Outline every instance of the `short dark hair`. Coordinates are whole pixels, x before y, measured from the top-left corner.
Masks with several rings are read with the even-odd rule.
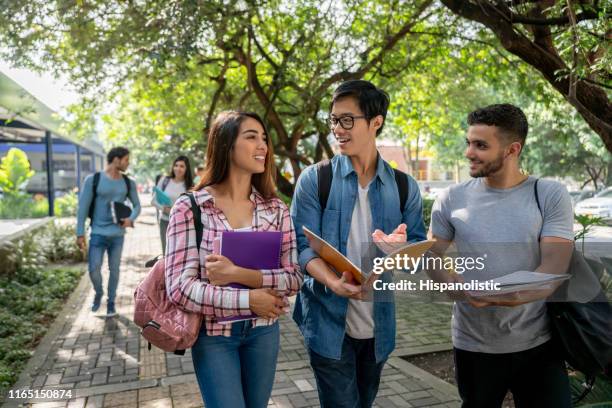
[[[198,165],[196,169],[198,170],[196,171],[203,171],[205,168],[205,166],[201,164],[199,165]]]
[[[515,142],[520,142],[523,149],[524,148],[526,139],[528,132],[528,123],[525,113],[519,108],[511,104],[494,104],[476,110],[468,114],[467,121],[469,126],[481,124],[498,127],[506,141]]]
[[[108,164],[112,163],[115,158],[117,158],[121,159],[126,156],[130,153],[128,149],[124,147],[114,147],[108,152],[107,157],[107,162]]]
[[[330,104],[330,112],[337,100],[347,97],[352,97],[356,99],[360,109],[368,121],[381,114],[385,120],[390,101],[389,95],[384,91],[368,81],[362,80],[351,80],[342,83],[336,88],[332,96],[332,100]],[[384,119],[383,123],[377,131],[377,136],[381,133],[384,126]]]

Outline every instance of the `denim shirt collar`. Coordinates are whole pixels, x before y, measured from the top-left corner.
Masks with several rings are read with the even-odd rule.
[[[389,182],[393,182],[394,180],[393,170],[389,166],[385,166],[385,161],[381,158],[380,153],[377,152],[377,161],[375,177],[379,179],[383,185]],[[349,156],[344,155],[340,155],[339,159],[339,163],[342,177],[345,178],[352,173],[355,173],[355,171]]]

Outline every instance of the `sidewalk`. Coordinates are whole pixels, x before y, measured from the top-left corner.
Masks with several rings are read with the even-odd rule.
[[[183,356],[178,356],[155,349],[149,350],[139,334],[139,329],[132,321],[134,288],[147,271],[143,266],[145,260],[161,251],[153,207],[144,207],[135,229],[129,231],[125,242],[117,304],[118,317],[108,319],[94,315],[88,310],[94,294],[86,274],[43,340],[13,389],[52,390],[71,390],[71,399],[17,401],[8,399],[4,406],[63,407],[172,407],[179,408],[204,406],[194,375],[189,351]],[[448,349],[448,322],[434,315],[424,320],[424,325],[411,331],[412,324],[400,318],[406,313],[398,314],[398,327],[397,348],[385,367],[376,403],[376,407],[455,407],[459,405],[455,387],[408,363],[397,356],[421,352]],[[318,407],[316,387],[301,334],[288,315],[281,318],[281,347],[274,387],[269,407]]]

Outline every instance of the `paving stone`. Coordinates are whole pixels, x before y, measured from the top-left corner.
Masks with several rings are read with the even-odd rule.
[[[155,387],[142,389],[138,390],[138,399],[139,403],[146,401],[153,400],[160,400],[166,398],[170,396],[170,387],[163,387]]]
[[[121,405],[130,404],[133,406],[137,406],[137,391],[136,390],[132,391],[127,391],[109,394],[106,395],[104,401],[104,407],[115,407]]]
[[[73,399],[68,401],[67,408],[84,408],[86,403],[86,398],[76,398],[78,399]]]
[[[168,397],[164,398],[152,400],[151,400],[138,403],[138,408],[169,408],[173,406],[172,401],[173,400]],[[175,404],[176,408],[180,406]]]

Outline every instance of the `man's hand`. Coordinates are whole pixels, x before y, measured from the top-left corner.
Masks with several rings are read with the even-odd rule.
[[[76,243],[82,252],[85,252],[86,250],[86,244],[85,237],[83,236],[77,236]]]
[[[333,292],[339,296],[355,299],[361,300],[363,297],[362,289],[361,285],[357,284],[350,273],[345,271],[340,278],[330,280],[327,285]]]
[[[127,218],[125,219],[121,219],[121,225],[119,225],[123,228],[134,227],[133,221],[131,219]]]
[[[385,234],[382,230],[377,229],[372,233],[372,237],[374,242],[385,254],[388,254],[399,248],[398,247],[398,243],[407,243],[407,228],[406,224],[402,223],[390,234]]]
[[[269,319],[278,317],[285,313],[284,309],[285,309],[287,303],[280,294],[273,290],[268,288],[269,289],[252,289],[249,293],[249,309],[257,315],[264,318],[269,318]]]
[[[207,276],[211,284],[219,286],[223,286],[236,281],[236,267],[234,263],[225,256],[213,254],[214,255],[207,255],[205,265]]]

